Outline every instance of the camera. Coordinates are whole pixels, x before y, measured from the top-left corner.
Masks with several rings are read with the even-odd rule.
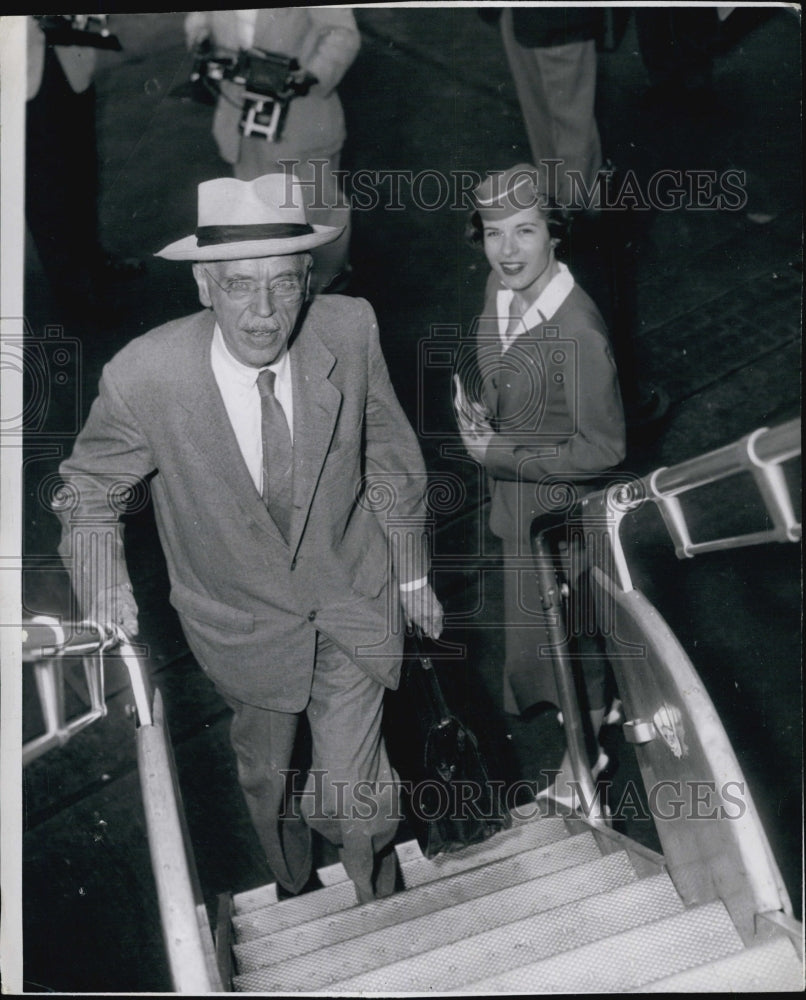
[[[242,111],[239,127],[245,136],[258,135],[271,142],[279,140],[288,104],[293,97],[305,95],[316,80],[311,74],[300,74],[300,66],[295,58],[255,48],[240,51],[233,58],[216,54],[209,40],[205,39],[195,49],[193,66],[190,79],[192,84],[203,86],[194,90],[194,96],[208,103],[218,92],[217,84],[224,79],[244,86]]]
[[[92,47],[120,51],[122,47],[116,35],[112,34],[108,26],[108,14],[79,14],[57,15],[46,14],[44,15],[34,15],[46,37],[47,43],[51,45]]]

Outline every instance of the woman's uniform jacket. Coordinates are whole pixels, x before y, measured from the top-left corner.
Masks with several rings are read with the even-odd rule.
[[[327,295],[313,300],[290,349],[294,406],[293,528],[286,543],[257,492],[242,457],[211,368],[210,349],[215,319],[210,310],[172,321],[132,341],[104,367],[98,395],[72,453],[59,469],[74,503],[59,514],[64,525],[60,553],[72,575],[74,589],[86,608],[100,581],[89,550],[91,533],[109,534],[117,519],[116,488],[130,486],[142,497],[141,483],[148,482],[171,583],[171,598],[196,659],[224,693],[256,706],[291,712],[304,710],[311,689],[317,629],[334,640],[368,673],[389,688],[398,684],[402,645],[398,584],[427,574],[423,545],[425,470],[417,439],[394,393],[380,348],[375,314],[366,300]],[[128,582],[121,539],[115,543],[112,584]],[[406,567],[390,561],[398,549],[410,552]]]
[[[576,283],[552,317],[522,333],[503,354],[497,319],[497,292],[503,287],[493,273],[487,285],[484,310],[477,327],[477,355],[481,378],[482,400],[497,432],[484,460],[491,491],[490,528],[497,537],[525,541],[528,555],[531,524],[538,515],[566,508],[569,495],[565,482],[576,495],[584,495],[586,482],[621,462],[625,453],[625,424],[616,368],[603,319],[591,298]]]

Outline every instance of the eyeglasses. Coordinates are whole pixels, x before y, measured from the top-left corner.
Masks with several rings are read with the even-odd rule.
[[[247,278],[233,278],[220,282],[205,268],[205,274],[233,301],[245,301],[253,299],[261,288],[265,288],[271,299],[291,301],[302,296],[304,292],[304,283],[302,278],[295,276],[283,276],[278,278],[266,285]]]

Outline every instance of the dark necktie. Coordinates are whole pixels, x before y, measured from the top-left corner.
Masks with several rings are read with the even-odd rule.
[[[267,369],[258,373],[257,386],[261,399],[261,414],[263,465],[263,499],[272,517],[285,538],[289,539],[292,504],[292,476],[293,460],[291,436],[285,414],[274,393],[275,373]]]

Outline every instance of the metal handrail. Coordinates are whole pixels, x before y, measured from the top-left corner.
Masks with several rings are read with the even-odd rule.
[[[154,695],[152,724],[138,727],[137,737],[138,764],[152,867],[157,890],[163,935],[175,992],[195,995],[224,991],[215,961],[215,951],[192,854],[189,848],[185,819],[172,750],[165,722],[161,695],[158,690]]]
[[[71,627],[71,638],[67,638],[67,628],[56,618],[42,615],[33,617],[24,624],[22,631],[22,661],[33,665],[34,677],[46,732],[25,742],[22,748],[22,765],[26,766],[51,749],[63,746],[76,734],[107,714],[104,689],[104,674],[103,653],[118,642],[118,637],[112,632],[91,621],[83,621]],[[85,679],[91,707],[87,711],[68,720],[65,715],[63,661],[71,657],[82,657]]]
[[[162,929],[174,991],[194,995],[225,991],[216,962],[215,948],[187,831],[180,790],[160,692],[153,692],[147,671],[132,642],[120,628],[87,621],[65,627],[55,618],[39,617],[30,621],[23,633],[23,659],[35,667],[47,732],[23,747],[24,764],[52,747],[63,745],[76,732],[107,713],[103,692],[103,653],[113,648],[126,668],[134,698],[138,725],[136,733],[138,765],[151,861],[157,891]],[[62,660],[71,656],[82,656],[95,681],[89,684],[93,705],[89,712],[67,723],[64,718]]]
[[[608,818],[597,793],[595,781],[587,760],[584,724],[577,697],[573,671],[567,645],[567,636],[563,609],[564,589],[558,580],[549,539],[559,526],[555,524],[545,528],[532,538],[535,569],[551,647],[554,675],[570,761],[578,794],[588,822],[597,828],[609,826]]]
[[[798,541],[801,536],[801,526],[795,515],[781,464],[801,454],[799,418],[771,429],[761,428],[728,445],[669,468],[661,468],[637,480],[591,493],[575,505],[573,517],[559,514],[532,538],[534,562],[550,637],[555,676],[570,760],[578,787],[587,802],[594,804],[593,815],[587,818],[595,824],[607,824],[607,818],[600,809],[585,749],[584,725],[577,698],[563,620],[563,595],[553,562],[549,539],[559,530],[581,531],[589,540],[599,536],[609,539],[609,547],[602,547],[598,555],[614,573],[625,593],[633,589],[618,530],[625,515],[649,501],[658,505],[679,557],[689,557],[706,551],[743,546],[768,541]],[[771,530],[695,543],[691,540],[678,495],[743,472],[750,470],[774,525]]]
[[[670,468],[660,468],[639,480],[615,489],[612,498],[614,505],[624,512],[636,509],[645,502],[653,502],[658,506],[675,547],[678,558],[691,557],[698,554],[773,541],[788,542],[800,541],[802,532],[801,523],[795,516],[788,486],[781,465],[801,453],[801,423],[798,418],[774,428],[760,428],[731,444],[685,461]],[[683,509],[678,498],[682,494],[738,474],[750,471],[773,524],[771,529],[698,542],[692,541]],[[588,497],[588,504],[595,504],[595,497]]]

